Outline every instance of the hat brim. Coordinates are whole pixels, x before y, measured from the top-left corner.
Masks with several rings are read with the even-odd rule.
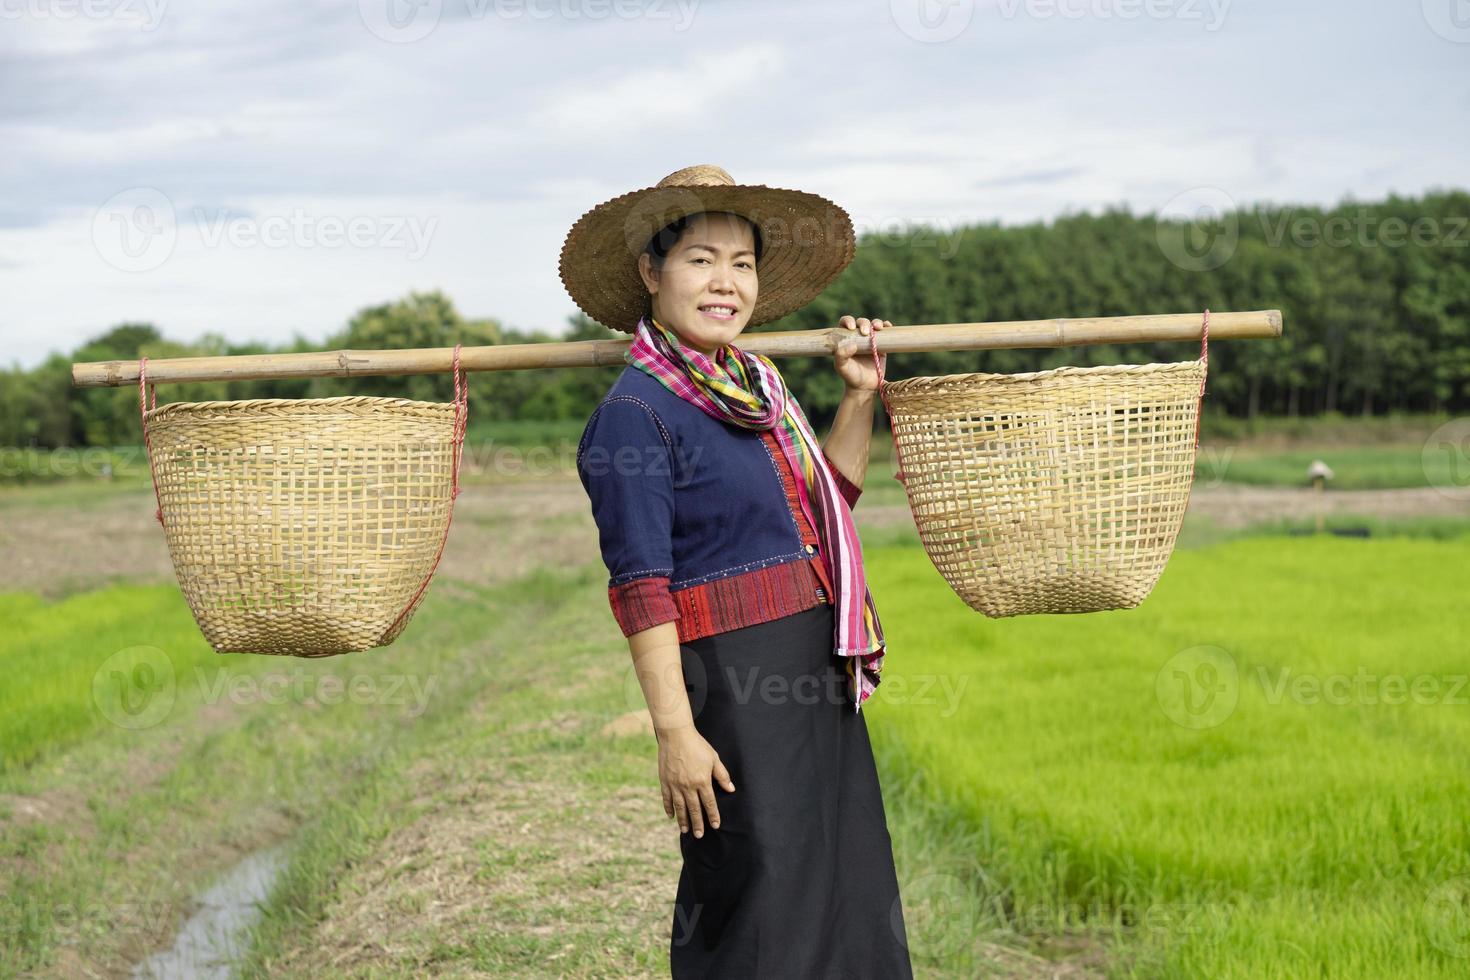
[[[681,217],[705,211],[726,211],[744,216],[760,227],[764,249],[759,265],[757,301],[748,325],[768,323],[803,307],[823,291],[853,260],[856,244],[851,218],[844,209],[822,196],[799,190],[740,184],[650,187],[620,195],[584,213],[569,231],[561,251],[559,273],[568,294],[589,317],[607,327],[632,333],[639,318],[647,311],[649,295],[636,267],[638,258],[656,232]]]

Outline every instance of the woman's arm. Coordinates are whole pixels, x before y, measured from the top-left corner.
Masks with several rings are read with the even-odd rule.
[[[693,719],[683,676],[676,622],[670,621],[632,634],[627,637],[635,670],[652,718],[655,735],[661,742],[670,735],[679,731],[693,729]]]
[[[822,448],[828,460],[858,489],[862,489],[868,466],[874,415],[875,390],[847,388],[839,405],[830,433]]]
[[[874,400],[878,393],[878,375],[868,342],[854,343],[844,340],[834,355],[834,368],[844,382],[845,390],[828,437],[822,448],[827,458],[857,490],[862,489],[868,466],[874,413]],[[838,323],[863,338],[892,325],[891,321],[843,316]],[[886,354],[880,356],[886,368]]]
[[[728,793],[736,790],[730,775],[716,752],[695,728],[682,670],[681,654],[676,624],[672,620],[627,636],[634,667],[652,718],[658,745],[658,767],[666,815],[678,820],[681,833],[693,828],[696,837],[703,837],[706,812],[710,826],[718,830],[720,819],[711,779],[719,781]]]

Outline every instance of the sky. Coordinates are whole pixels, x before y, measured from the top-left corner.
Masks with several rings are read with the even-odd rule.
[[[594,205],[696,163],[718,163],[738,181],[817,192],[847,208],[860,235],[877,233],[939,248],[912,226],[1013,225],[1121,205],[1139,213],[1181,214],[1260,203],[1321,206],[1470,185],[1470,0],[787,0],[0,0],[0,363],[27,368],[124,322],[147,322],[183,342],[211,331],[236,341],[324,340],[362,308],[441,288],[464,316],[560,334],[576,310],[556,271],[565,232]]]

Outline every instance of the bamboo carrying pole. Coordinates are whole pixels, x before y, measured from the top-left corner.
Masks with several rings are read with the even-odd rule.
[[[1201,340],[1203,313],[898,326],[880,331],[876,345],[880,353],[1077,346],[1102,344]],[[426,374],[452,371],[453,347],[393,350],[345,350],[304,353],[149,359],[147,372],[149,383]],[[564,367],[591,367],[621,364],[632,338],[467,347],[461,349],[460,367],[466,372]],[[770,357],[832,356],[843,345],[870,347],[866,339],[843,327],[825,329],[741,334],[739,348]],[[1210,314],[1210,340],[1280,337],[1283,324],[1279,310]],[[138,360],[73,363],[73,387],[115,387],[138,382]]]

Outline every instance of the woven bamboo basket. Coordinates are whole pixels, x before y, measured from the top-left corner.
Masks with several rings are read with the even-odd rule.
[[[143,402],[147,359],[140,365],[140,408],[158,507],[179,585],[203,635],[216,651],[323,657],[388,645],[400,635],[418,608],[442,554],[452,515],[467,416],[467,393],[455,348],[455,401],[441,403],[382,397],[180,402],[150,407]]]
[[[879,368],[879,386],[892,427],[899,472],[925,550],[938,571],[966,604],[992,618],[1044,613],[1078,613],[1135,607],[1150,594],[1171,555],[1189,498],[1198,443],[1198,423],[1208,366],[1208,313],[1206,309],[1198,361],[1056,369],[1020,374],[979,373],[885,381]]]

